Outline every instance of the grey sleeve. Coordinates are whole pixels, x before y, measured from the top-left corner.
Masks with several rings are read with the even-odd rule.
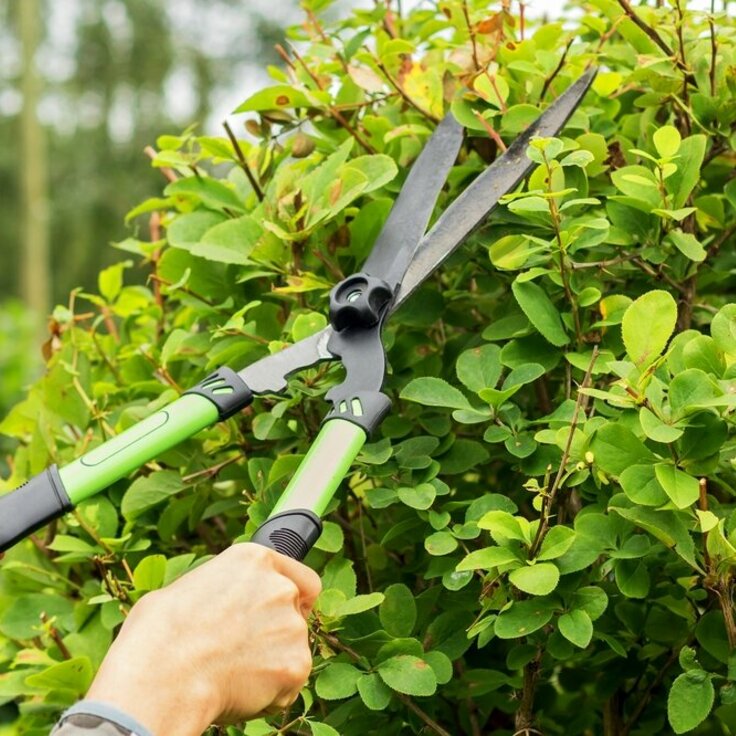
[[[52,731],[50,736],[154,736],[150,732],[125,713],[105,703],[97,701],[82,700],[64,713]]]

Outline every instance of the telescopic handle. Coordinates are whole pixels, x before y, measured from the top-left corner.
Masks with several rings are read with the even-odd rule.
[[[221,368],[175,401],[106,442],[94,448],[68,465],[60,468],[53,466],[10,493],[0,496],[0,551],[4,551],[17,542],[50,521],[64,515],[82,501],[98,493],[173,447],[205,428],[232,415],[252,402],[253,394],[236,373],[228,368]]]
[[[0,552],[5,551],[26,536],[52,521],[62,516],[74,507],[60,479],[58,468],[54,465],[31,479],[14,491],[0,497]]]
[[[296,560],[303,560],[321,534],[322,526],[320,519],[367,438],[365,430],[350,421],[336,418],[325,422],[267,521],[259,527],[250,541],[268,547]]]

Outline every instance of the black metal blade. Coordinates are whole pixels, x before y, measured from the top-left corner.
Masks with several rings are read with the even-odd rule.
[[[258,395],[272,393],[280,393],[285,389],[287,384],[286,379],[288,375],[323,361],[337,359],[328,349],[327,344],[333,332],[332,328],[328,326],[319,332],[292,345],[279,352],[265,357],[241,370],[238,374],[254,394]]]
[[[438,126],[414,163],[369,256],[362,269],[367,274],[383,279],[392,286],[400,282],[427,227],[438,196],[455,161],[462,142],[463,128],[449,113]]]
[[[591,69],[570,86],[531,126],[510,145],[506,152],[473,181],[444,212],[431,230],[418,245],[413,259],[407,269],[391,308],[392,312],[409,297],[462,243],[486,218],[497,205],[500,198],[507,193],[514,190],[535,165],[524,155],[532,137],[553,137],[559,133],[583,98],[595,76],[597,70]]]

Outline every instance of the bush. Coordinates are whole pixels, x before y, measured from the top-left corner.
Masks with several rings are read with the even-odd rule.
[[[162,136],[154,165],[177,172],[162,194],[130,212],[140,223],[152,212],[151,241],[133,237],[117,245],[151,273],[148,287],[124,285],[129,260],[100,273],[99,294],[79,294],[55,313],[58,333],[46,374],[1,424],[1,431],[20,440],[8,489],[53,461],[64,463],[163,406],[220,364],[240,367],[324,326],[327,294],[333,282],[360,268],[409,166],[447,108],[468,128],[468,137],[439,206],[445,205],[591,62],[602,67],[592,89],[559,139],[537,140],[529,151],[537,169],[484,229],[393,318],[386,334],[394,412],[359,457],[327,517],[324,535],[307,561],[322,572],[325,587],[314,618],[315,677],[286,720],[252,722],[243,733],[345,734],[577,734],[726,733],[736,728],[733,590],[736,536],[733,412],[736,370],[736,305],[729,303],[734,260],[734,22],[726,16],[600,0],[581,4],[578,22],[532,26],[517,15],[452,0],[399,17],[382,6],[324,28],[315,14],[329,2],[312,0],[286,68],[270,70],[275,82],[240,105],[250,137],[233,144],[228,137]],[[160,457],[5,558],[0,575],[0,699],[17,733],[45,734],[61,708],[83,693],[131,603],[239,539],[246,539],[266,516],[321,424],[324,392],[340,378],[340,369],[319,367],[293,377],[284,396],[267,398]]]

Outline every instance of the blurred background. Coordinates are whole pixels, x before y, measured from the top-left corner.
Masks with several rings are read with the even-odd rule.
[[[108,245],[129,235],[122,217],[137,202],[161,192],[162,176],[150,167],[142,149],[164,133],[177,133],[193,123],[217,136],[223,133],[221,123],[238,102],[267,81],[265,66],[279,61],[272,47],[283,37],[283,28],[299,21],[298,0],[8,0],[0,3],[0,244],[3,266],[0,270],[0,418],[39,368],[46,317],[56,303],[66,303],[72,287],[95,288],[97,271],[122,255]]]
[[[150,167],[142,149],[163,133],[176,133],[195,123],[203,133],[222,135],[222,122],[245,97],[267,82],[266,66],[280,62],[272,47],[283,38],[283,29],[301,21],[300,0],[0,0],[0,243],[3,266],[0,270],[0,419],[40,368],[47,316],[56,303],[66,303],[71,288],[95,289],[97,271],[122,255],[109,245],[130,235],[123,222],[124,214],[135,204],[162,191],[161,174]],[[337,0],[329,11],[345,16],[353,6],[387,2],[407,9],[432,0]],[[564,0],[530,0],[525,2],[528,16],[560,16],[564,11]],[[688,7],[709,8],[711,0],[689,0]],[[488,2],[489,11],[500,8],[501,1]]]

